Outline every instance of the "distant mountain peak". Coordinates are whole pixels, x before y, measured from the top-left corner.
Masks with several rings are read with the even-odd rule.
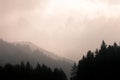
[[[31,42],[16,42],[12,43],[5,41],[2,39],[0,39],[0,64],[3,65],[7,63],[15,64],[19,64],[22,61],[26,62],[28,61],[32,64],[34,65],[38,63],[47,65],[48,66],[52,68],[57,68],[55,67],[61,68],[66,72],[69,77],[71,75],[69,74],[72,66],[73,65],[73,61],[59,56],[53,53],[41,48],[37,46]]]
[[[73,64],[73,61],[63,57],[59,56],[58,55],[44,49],[43,49],[31,42],[24,41],[20,41],[22,42],[18,42],[14,44],[22,46],[27,46],[33,51],[37,50],[41,52],[47,56],[53,58],[51,59],[60,60],[65,60],[69,62],[72,62]]]
[[[29,46],[30,49],[34,51],[35,50],[39,49],[40,48],[31,42],[23,41],[14,43],[16,45],[25,46]]]

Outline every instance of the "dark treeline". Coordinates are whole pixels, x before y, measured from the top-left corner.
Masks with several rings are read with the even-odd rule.
[[[112,45],[105,45],[107,44],[103,41],[100,49],[96,49],[96,51],[94,52],[88,51],[87,55],[86,56],[82,56],[84,57],[79,61],[78,65],[74,64],[72,71],[72,73],[71,80],[110,80],[108,79],[117,80],[115,79],[120,80],[120,74],[119,76],[120,72],[120,45],[119,45],[115,43]]]
[[[62,69],[55,68],[54,70],[53,70],[45,65],[36,64],[38,65],[34,68],[31,66],[29,62],[28,61],[25,65],[22,61],[20,65],[15,65],[7,64],[3,66],[0,66],[0,79],[5,80],[67,80],[67,78],[65,74]]]

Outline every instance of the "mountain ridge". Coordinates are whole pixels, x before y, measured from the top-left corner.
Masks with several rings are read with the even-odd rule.
[[[55,67],[62,68],[64,70],[68,77],[70,77],[70,72],[73,62],[71,59],[69,62],[69,59],[63,58],[58,56],[53,53],[38,47],[39,46],[37,46],[30,42],[26,42],[22,43],[24,42],[12,43],[8,42],[2,39],[0,39],[0,64],[4,65],[6,63],[18,64],[19,63],[22,61],[26,62],[28,61],[34,66],[38,63],[47,65],[48,66],[52,68],[57,68]]]
[[[67,58],[59,56],[56,54],[47,50],[42,48],[31,42],[23,41],[20,42],[13,42],[14,45],[29,46],[30,48],[30,49],[34,51],[34,50],[38,50],[44,52],[45,55],[51,57],[52,59],[59,60],[64,60],[69,62],[73,62],[71,63],[75,62]]]

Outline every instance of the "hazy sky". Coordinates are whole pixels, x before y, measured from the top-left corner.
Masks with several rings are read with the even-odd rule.
[[[109,44],[113,43],[115,41],[119,43],[120,41],[120,0],[0,0],[0,37],[8,41],[14,42],[19,41],[28,41],[32,42],[45,49],[55,53],[58,55],[63,56],[69,58],[73,60],[78,60],[84,54],[89,50],[94,50],[99,47],[102,41],[103,40],[104,40]]]

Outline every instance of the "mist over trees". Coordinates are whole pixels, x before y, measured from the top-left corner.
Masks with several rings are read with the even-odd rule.
[[[28,61],[25,65],[22,61],[20,65],[16,64],[16,65],[7,64],[3,66],[0,66],[0,79],[7,80],[67,80],[67,77],[62,69],[60,69],[56,68],[52,70],[52,69],[43,64],[44,65],[37,64],[37,65],[34,69]]]
[[[86,56],[83,56],[83,57],[79,62],[77,66],[75,63],[72,69],[72,73],[71,80],[110,80],[108,79],[112,80],[111,79],[115,80],[115,79],[119,80],[120,78],[119,74],[120,72],[120,45],[119,45],[116,43],[115,43],[112,45],[108,45],[103,41],[100,49],[96,49],[96,51],[95,52],[89,51],[88,52]]]
[[[12,79],[13,80],[66,80],[70,78],[69,77],[68,75],[70,71],[72,61],[61,60],[61,58],[57,60],[56,60],[45,54],[44,55],[44,50],[31,50],[28,45],[23,46],[17,45],[13,45],[13,43],[9,43],[5,41],[1,40],[0,41],[0,71],[1,79],[8,80]],[[120,79],[119,75],[120,71],[120,44],[119,46],[116,42],[112,45],[107,45],[104,40],[99,48],[101,49],[96,49],[96,52],[88,51],[86,56],[85,54],[82,59],[77,63],[79,64],[74,63],[74,64],[72,67],[71,78],[69,79],[73,80],[101,80],[116,79]],[[20,64],[18,63],[21,61],[24,61]],[[6,62],[11,63],[9,64],[5,64]],[[54,57],[59,58],[59,57],[54,56]],[[25,61],[29,60],[28,61],[28,62]],[[36,65],[33,64],[35,64],[36,62]],[[30,64],[31,62],[32,64]],[[41,64],[38,64],[39,63]],[[56,67],[58,68],[55,68]],[[66,73],[68,74],[65,74]]]
[[[18,64],[22,63],[20,62],[22,61],[26,63],[27,61],[30,62],[32,67],[36,67],[37,63],[41,64],[40,65],[44,64],[51,68],[52,69],[57,68],[55,67],[59,68],[62,68],[63,70],[66,74],[69,79],[70,77],[70,71],[73,64],[73,62],[71,60],[64,58],[58,56],[53,53],[50,52],[44,49],[40,48],[32,43],[30,42],[23,42],[11,43],[6,41],[2,39],[0,39],[0,65],[2,65],[2,66],[6,64],[7,63],[9,63],[13,65]]]

